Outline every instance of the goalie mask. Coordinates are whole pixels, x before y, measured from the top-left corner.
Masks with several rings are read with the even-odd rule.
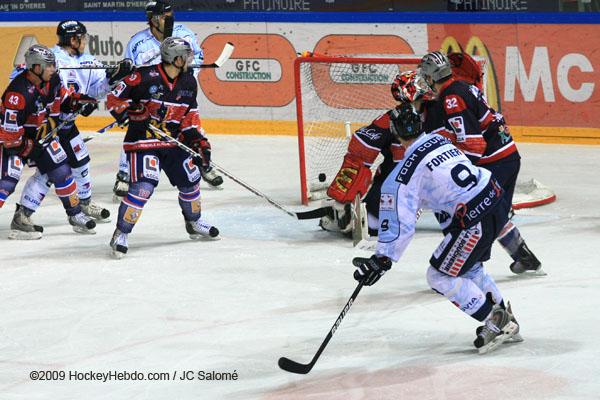
[[[403,103],[390,112],[390,130],[397,138],[406,139],[404,140],[411,139],[418,137],[422,132],[422,126],[421,117],[410,103]]]
[[[415,101],[421,99],[426,100],[430,100],[433,98],[433,94],[430,88],[421,76],[416,73],[416,71],[406,71],[396,76],[394,81],[391,86],[391,93],[395,100],[402,103]]]
[[[448,57],[439,51],[435,51],[427,54],[422,59],[418,67],[418,72],[427,82],[430,86],[435,83],[442,81],[452,76],[452,68]]]
[[[194,56],[193,50],[188,42],[181,38],[173,37],[168,37],[161,43],[160,48],[161,55],[162,61],[173,65],[177,57],[181,57],[185,62],[184,66],[192,64]]]

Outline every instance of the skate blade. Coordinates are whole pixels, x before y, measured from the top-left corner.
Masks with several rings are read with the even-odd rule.
[[[121,259],[125,256],[125,253],[120,252],[113,249],[111,249],[110,252],[111,257],[114,259],[120,260]]]
[[[76,226],[72,226],[73,231],[80,234],[84,234],[95,235],[96,233],[94,229],[89,229],[82,227]]]
[[[17,230],[11,230],[8,235],[8,239],[13,240],[38,240],[42,238],[42,233],[37,231],[33,232],[25,232]]]
[[[511,321],[502,329],[503,333],[499,335],[492,341],[486,345],[478,349],[480,355],[486,354],[491,352],[505,342],[513,339],[517,335],[521,340],[523,340],[518,331],[519,328],[518,325]]]
[[[96,223],[100,223],[102,224],[106,223],[110,223],[111,221],[110,217],[103,219],[99,219],[92,217]]]
[[[194,234],[189,234],[190,239],[196,241],[214,241],[221,240],[221,238],[220,236],[212,237],[208,235]]]

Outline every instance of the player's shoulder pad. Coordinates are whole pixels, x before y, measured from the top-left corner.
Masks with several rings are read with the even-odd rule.
[[[448,86],[444,91],[441,99],[443,107],[447,114],[459,113],[467,109],[470,101],[474,98],[467,83],[457,80]]]
[[[152,35],[149,28],[148,28],[134,34],[130,39],[127,44],[127,48],[131,50],[131,53],[135,53],[138,47],[144,42],[152,37]]]
[[[188,35],[195,36],[195,33],[185,26],[186,25],[180,24],[175,24],[173,30],[174,37],[175,36],[180,37],[184,35]]]
[[[148,67],[142,67],[138,68],[123,80],[125,82],[127,86],[136,86],[140,84],[142,80],[142,76],[146,74],[148,69],[152,67],[150,66],[146,66]]]
[[[372,121],[371,125],[373,125],[379,128],[384,129],[389,129],[390,127],[390,114],[391,110],[381,115]]]
[[[26,100],[24,95],[18,92],[14,91],[7,91],[4,97],[4,107],[8,109],[21,110],[25,109],[26,105]]]

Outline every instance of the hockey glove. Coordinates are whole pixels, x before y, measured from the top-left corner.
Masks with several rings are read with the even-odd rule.
[[[22,138],[21,143],[14,147],[6,147],[5,151],[8,156],[17,155],[22,158],[27,158],[35,160],[39,158],[42,153],[44,149],[42,145],[38,144],[37,141],[33,140],[29,138]]]
[[[121,117],[129,120],[129,124],[132,128],[137,129],[141,131],[146,131],[151,121],[151,117],[150,113],[146,107],[142,104],[132,104]]]
[[[113,85],[117,82],[121,80],[131,74],[135,69],[132,59],[126,58],[117,63],[117,69],[107,69],[106,74],[108,81],[109,85]]]
[[[374,255],[369,258],[355,257],[352,262],[356,269],[354,273],[354,279],[358,281],[364,281],[364,286],[370,286],[377,282],[384,273],[390,269],[392,265],[392,261],[387,257],[379,257]]]
[[[97,100],[90,96],[84,94],[76,93],[72,93],[61,105],[60,111],[67,114],[80,111],[80,114],[87,117],[95,110],[98,108]]]
[[[182,134],[179,136],[179,140],[184,144],[193,150],[201,156],[199,157],[194,157],[193,162],[202,169],[210,167],[211,153],[211,146],[207,139],[197,130],[191,129]]]
[[[353,201],[358,193],[362,197],[367,193],[372,177],[371,170],[359,158],[352,154],[346,154],[341,168],[329,187],[326,194],[333,199],[341,203],[348,203]]]

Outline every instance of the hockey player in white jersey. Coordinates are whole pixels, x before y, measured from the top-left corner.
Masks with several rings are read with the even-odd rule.
[[[510,303],[505,303],[503,297],[491,276],[487,274],[482,263],[490,258],[491,246],[507,221],[507,211],[510,206],[503,197],[503,189],[497,184],[490,171],[473,165],[461,150],[455,147],[448,138],[436,134],[424,135],[420,117],[411,104],[403,104],[392,112],[390,128],[406,149],[405,157],[388,176],[381,189],[378,241],[375,254],[369,258],[354,258],[353,263],[357,268],[354,274],[355,279],[369,286],[373,284],[400,259],[414,234],[418,210],[428,208],[434,211],[443,231],[444,238],[429,260],[427,280],[432,289],[447,298],[463,312],[484,324],[477,329],[474,344],[481,354],[491,351],[506,340],[520,340],[519,327],[511,311]]]
[[[160,45],[165,38],[170,36],[182,38],[191,45],[194,55],[194,64],[199,65],[203,63],[204,59],[203,51],[198,43],[196,34],[182,24],[174,24],[173,6],[171,0],[149,0],[146,6],[146,14],[149,27],[137,33],[131,38],[126,47],[126,57],[132,59],[136,66],[159,64],[161,62]],[[113,190],[116,198],[124,197],[128,193],[129,177],[129,166],[125,152],[121,151],[119,170]],[[201,168],[202,178],[213,187],[221,186],[223,180],[210,165]],[[199,69],[190,70],[196,77]]]
[[[85,51],[87,40],[87,29],[81,22],[73,20],[60,21],[57,27],[58,44],[51,49],[55,56],[59,75],[63,86],[70,94],[73,101],[83,103],[80,109],[80,114],[87,117],[97,108],[97,99],[103,98],[108,92],[112,83],[129,74],[132,69],[132,62],[123,60],[118,65],[118,69],[107,72],[100,69],[75,70],[62,68],[98,64],[96,58]],[[74,121],[64,124],[58,135],[61,144],[68,156],[68,162],[77,186],[82,212],[98,221],[109,222],[110,213],[108,210],[92,202],[92,184],[90,170],[90,156],[86,145]],[[38,171],[27,180],[21,195],[20,203],[15,214],[15,221],[23,219],[16,218],[18,213],[25,213],[30,215],[37,210],[51,186],[49,176]],[[65,121],[73,118],[73,114],[69,108],[62,107],[59,121]],[[29,227],[21,227],[17,224],[13,224],[13,229],[20,229],[25,232],[30,231]],[[40,232],[41,227],[36,226]]]

